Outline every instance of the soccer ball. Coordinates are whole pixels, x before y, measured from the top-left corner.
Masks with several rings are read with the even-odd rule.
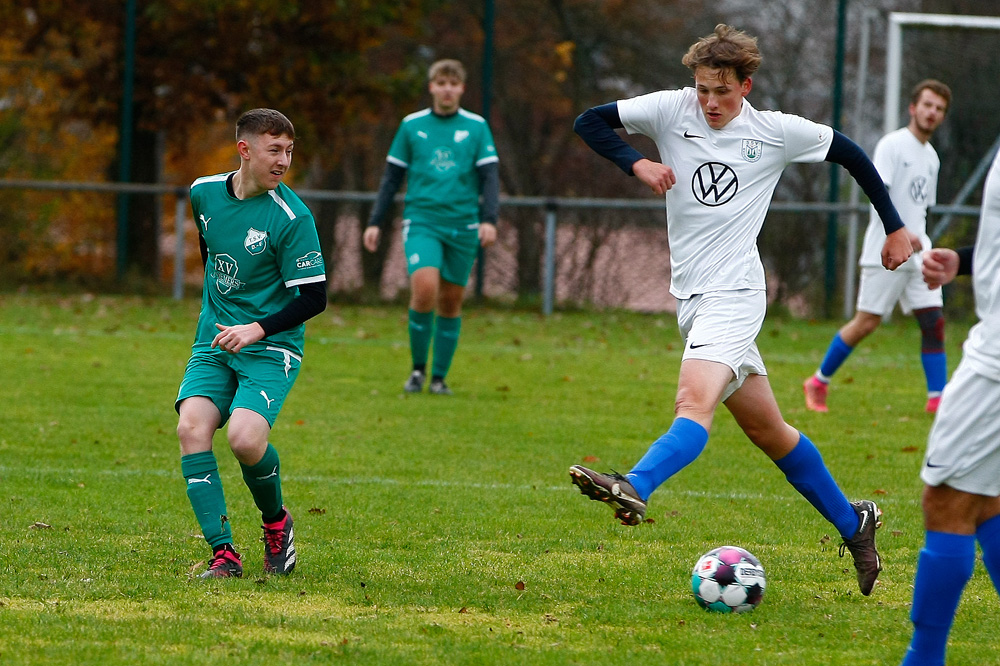
[[[702,556],[697,562],[692,573],[692,590],[696,601],[703,609],[726,613],[734,612],[739,613],[752,610],[761,603],[766,584],[764,569],[757,558],[746,550],[735,546],[723,546],[712,550]]]

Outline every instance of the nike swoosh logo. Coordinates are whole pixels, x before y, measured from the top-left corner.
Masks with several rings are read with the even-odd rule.
[[[938,465],[934,464],[927,462],[929,463],[925,463],[925,466],[929,468],[942,468],[947,466],[945,465]]]
[[[701,139],[705,138],[704,136],[688,133],[690,132],[686,129],[682,135],[686,138],[694,138]]]
[[[697,345],[693,344],[689,345],[690,350],[691,349],[695,349],[699,348],[713,344],[714,343],[705,343],[701,344],[697,344]]]
[[[861,513],[861,519],[859,527],[857,532],[863,532],[865,528],[868,521],[869,515],[869,511],[864,509]]]

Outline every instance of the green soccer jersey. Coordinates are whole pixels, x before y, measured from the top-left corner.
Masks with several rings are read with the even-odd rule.
[[[407,169],[407,190],[405,198],[404,218],[426,223],[440,222],[466,226],[479,221],[480,180],[476,167],[498,161],[492,135],[484,118],[463,109],[449,116],[440,116],[427,109],[406,116],[402,121],[390,148],[387,161]]]
[[[325,280],[325,268],[314,220],[308,208],[288,186],[279,183],[278,188],[244,200],[238,199],[229,192],[227,182],[233,172],[198,178],[191,186],[190,197],[196,222],[208,248],[202,304],[193,349],[207,349],[218,332],[215,323],[228,326],[251,323],[283,309],[297,294],[296,286]],[[251,351],[273,346],[302,355],[305,328],[304,324],[269,336],[245,349]]]

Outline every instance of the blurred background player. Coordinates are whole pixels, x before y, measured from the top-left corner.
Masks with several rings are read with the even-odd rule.
[[[922,271],[929,285],[936,287],[949,282],[958,274],[972,274],[978,323],[969,331],[961,360],[944,392],[929,436],[921,477],[925,484],[922,499],[925,528],[925,544],[919,554],[910,616],[915,629],[902,666],[943,666],[948,635],[965,586],[975,567],[977,540],[994,587],[1000,592],[1000,281],[1000,155],[995,158],[984,187],[981,216],[974,248],[930,250],[925,256]]]
[[[929,140],[945,118],[951,99],[950,87],[938,81],[928,78],[914,87],[908,109],[910,118],[908,125],[884,136],[874,149],[873,160],[905,225],[915,252],[903,266],[891,272],[881,267],[880,250],[886,236],[876,210],[872,209],[860,259],[861,275],[855,316],[839,330],[832,340],[817,372],[803,383],[807,409],[827,413],[827,395],[830,379],[859,343],[879,326],[883,318],[890,315],[897,301],[905,314],[913,312],[921,330],[921,358],[926,380],[927,394],[926,412],[936,412],[947,377],[941,288],[928,288],[921,275],[920,251],[930,249],[931,241],[926,232],[927,207],[935,204],[940,160]]]
[[[219,469],[212,449],[214,432],[228,422],[228,444],[241,466],[243,478],[262,517],[264,536],[264,572],[290,574],[296,563],[292,515],[283,507],[279,456],[268,440],[270,430],[298,374],[303,354],[304,322],[324,310],[327,302],[325,270],[314,220],[308,208],[282,180],[291,164],[295,133],[291,122],[282,114],[272,109],[255,109],[242,114],[235,127],[240,166],[237,171],[199,178],[191,186],[190,196],[205,266],[203,300],[192,350],[176,399],[182,470],[191,504],[213,556],[203,578],[241,577],[243,571],[241,557],[235,549]]]
[[[880,212],[887,232],[882,255],[884,265],[893,270],[910,256],[912,249],[905,230],[872,163],[856,144],[832,129],[797,116],[754,109],[746,99],[761,59],[755,38],[724,24],[689,48],[682,62],[693,71],[694,88],[661,91],[589,109],[577,119],[575,129],[591,148],[666,198],[672,293],[677,299],[678,324],[685,344],[674,407],[676,417],[667,433],[658,438],[627,475],[599,473],[576,464],[569,469],[572,480],[587,497],[608,503],[623,524],[634,525],[644,520],[647,498],[659,486],[698,457],[706,445],[716,406],[723,401],[749,439],[776,463],[788,480],[841,534],[844,548],[851,550],[861,593],[870,594],[882,565],[874,541],[881,511],[872,500],[849,502],[829,472],[816,446],[804,435],[785,422],[774,398],[756,342],[766,311],[765,275],[756,244],[775,186],[788,163],[832,161],[846,166]],[[614,132],[618,127],[651,137],[670,166],[646,159]]]
[[[406,176],[407,188],[404,205],[402,237],[411,289],[408,324],[413,371],[403,387],[406,392],[421,392],[427,376],[427,362],[432,339],[434,348],[429,393],[444,395],[452,394],[445,381],[457,346],[461,327],[461,310],[465,289],[479,247],[487,247],[495,241],[499,202],[499,166],[493,138],[485,118],[460,108],[466,74],[461,62],[445,59],[431,65],[428,76],[432,106],[404,117],[391,144],[377,198],[362,240],[366,250],[376,251],[395,196]]]

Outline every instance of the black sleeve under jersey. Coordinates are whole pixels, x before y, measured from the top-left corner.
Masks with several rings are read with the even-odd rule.
[[[496,225],[499,212],[499,165],[496,161],[476,167],[480,177],[482,201],[480,213],[480,221]]]
[[[887,235],[905,226],[893,204],[883,181],[870,159],[859,146],[846,136],[835,130],[826,160],[844,166],[869,198],[881,220]]]
[[[367,226],[373,226],[384,227],[388,213],[394,201],[395,196],[401,186],[406,173],[407,169],[391,162],[387,162],[380,184],[376,199]]]
[[[207,244],[201,232],[199,230],[199,248],[203,266],[207,267],[208,255],[208,249]]]
[[[325,279],[321,281],[303,284],[298,286],[299,294],[287,305],[282,309],[261,319],[258,323],[263,329],[266,337],[292,328],[319,314],[326,308],[327,300],[326,283]]]
[[[579,115],[574,123],[574,130],[584,141],[591,148],[600,155],[613,162],[627,174],[633,175],[632,166],[644,157],[641,153],[627,143],[615,130],[623,127],[616,101],[591,108]]]
[[[975,246],[973,245],[960,248],[956,250],[959,257],[958,275],[973,275],[973,258]]]

